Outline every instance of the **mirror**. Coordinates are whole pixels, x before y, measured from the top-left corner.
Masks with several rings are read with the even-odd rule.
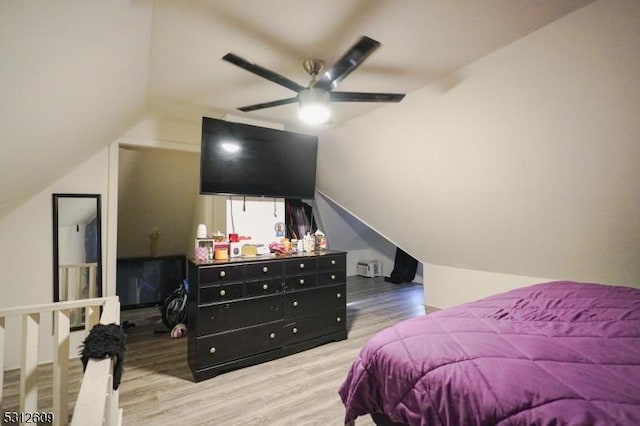
[[[53,289],[55,302],[101,297],[102,290],[101,227],[101,194],[53,194]],[[71,312],[70,322],[73,329],[84,327],[84,309],[78,309]]]

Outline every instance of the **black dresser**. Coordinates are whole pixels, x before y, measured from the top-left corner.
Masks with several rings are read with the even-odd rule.
[[[326,343],[347,338],[346,321],[346,253],[337,251],[316,252],[275,257],[271,256],[226,261],[196,262],[190,259],[188,268],[189,290],[189,307],[188,360],[195,382],[213,377],[222,372],[282,357]]]

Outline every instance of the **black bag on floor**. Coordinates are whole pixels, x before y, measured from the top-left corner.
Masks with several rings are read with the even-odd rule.
[[[418,261],[410,255],[399,248],[397,248],[395,257],[394,268],[390,277],[385,277],[385,281],[397,284],[409,282],[412,282],[415,277],[417,268]]]

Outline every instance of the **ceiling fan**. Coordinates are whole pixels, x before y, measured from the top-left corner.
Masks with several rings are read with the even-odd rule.
[[[317,124],[327,121],[330,115],[329,102],[399,102],[404,98],[405,94],[388,93],[352,92],[334,91],[338,84],[361,64],[372,53],[380,46],[379,42],[363,35],[342,57],[319,77],[325,66],[324,60],[316,59],[308,59],[303,62],[303,67],[311,77],[309,84],[305,87],[277,73],[231,53],[226,54],[222,59],[298,93],[293,97],[255,104],[238,108],[238,110],[246,112],[288,104],[298,102],[300,106],[299,113],[300,118],[310,123]]]

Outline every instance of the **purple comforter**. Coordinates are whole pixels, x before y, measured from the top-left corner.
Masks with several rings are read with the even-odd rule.
[[[346,409],[345,423],[367,413],[383,413],[396,422],[416,425],[640,425],[640,289],[573,282],[550,282],[519,289],[405,321],[379,332],[368,341],[353,364],[339,392]]]

